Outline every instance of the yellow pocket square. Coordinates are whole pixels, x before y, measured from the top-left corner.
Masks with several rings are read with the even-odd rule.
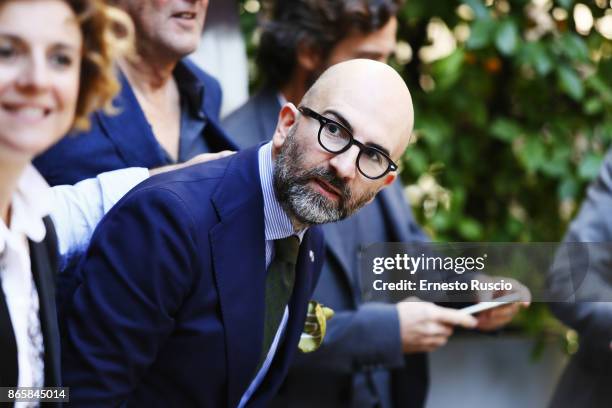
[[[315,301],[311,300],[308,304],[307,315],[303,332],[299,341],[298,348],[304,353],[312,352],[319,348],[325,336],[327,321],[332,318],[334,314],[333,310],[322,305]]]

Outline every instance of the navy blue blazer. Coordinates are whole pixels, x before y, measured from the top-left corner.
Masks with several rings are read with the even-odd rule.
[[[262,347],[264,316],[264,293],[266,272],[263,200],[259,178],[257,148],[252,148],[223,159],[156,176],[139,185],[116,204],[99,225],[78,271],[82,279],[65,316],[60,317],[63,335],[62,355],[64,385],[71,387],[71,403],[76,406],[193,407],[235,407],[255,375]],[[324,244],[320,228],[312,227],[304,235],[297,264],[295,288],[289,304],[289,318],[283,340],[278,349],[268,374],[250,401],[249,406],[264,406],[280,386],[295,353],[306,315],[306,307],[321,270],[324,253]]]
[[[58,143],[34,160],[34,164],[50,185],[73,184],[84,179],[94,177],[103,172],[129,167],[139,167],[154,168],[168,164],[165,153],[157,141],[129,83],[124,75],[120,74],[121,92],[112,103],[118,109],[118,113],[109,115],[99,111],[92,114],[90,130],[65,137]],[[179,84],[179,88],[203,89],[200,114],[206,117],[207,122],[202,135],[213,152],[224,150],[237,150],[235,145],[225,134],[218,123],[221,100],[221,88],[216,80],[198,68],[185,58],[177,65],[175,73],[185,82]]]
[[[271,407],[319,407],[378,406],[383,408],[396,407],[424,407],[429,380],[426,354],[402,355],[398,317],[395,305],[367,301],[361,294],[357,272],[352,267],[358,254],[349,252],[345,244],[347,233],[367,243],[367,238],[359,235],[359,224],[370,230],[376,229],[375,221],[360,211],[342,222],[346,228],[342,229],[337,223],[323,225],[326,244],[326,259],[313,298],[333,308],[336,313],[328,325],[328,331],[321,348],[314,353],[298,354],[284,384]],[[270,139],[274,132],[280,107],[276,90],[264,89],[257,93],[244,105],[223,120],[223,127],[242,149]],[[402,185],[398,180],[378,194],[371,205],[386,222],[388,236],[386,241],[405,242],[420,242],[429,240],[413,218],[411,210],[404,197]]]

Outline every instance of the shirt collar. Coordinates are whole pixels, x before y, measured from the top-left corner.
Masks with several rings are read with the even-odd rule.
[[[5,225],[4,221],[0,220],[0,252],[4,251],[9,234],[25,234],[31,241],[40,242],[45,238],[46,230],[42,219],[50,213],[50,200],[49,187],[47,183],[33,166],[29,165],[22,174],[18,182],[16,191],[14,192],[11,203],[11,210],[10,229]]]
[[[192,116],[197,117],[204,118],[204,114],[202,111],[202,106],[204,106],[204,101],[205,89],[203,81],[189,69],[185,62],[179,61],[174,70],[173,75],[176,81],[181,97],[184,97],[187,103],[188,108]]]
[[[181,98],[185,98],[191,115],[197,117],[204,119],[205,118],[205,114],[202,109],[205,99],[205,88],[204,83],[188,66],[185,61],[182,60],[178,62],[173,71],[173,76],[176,82]],[[121,85],[122,93],[122,97],[124,90],[132,88],[127,77],[120,69],[119,74]]]
[[[276,240],[288,237],[292,235],[297,235],[301,241],[306,230],[306,228],[297,233],[294,230],[290,219],[278,201],[273,186],[273,179],[274,163],[272,159],[272,143],[271,141],[261,146],[258,153],[259,157],[259,171],[264,203],[264,214],[265,236],[266,241]]]

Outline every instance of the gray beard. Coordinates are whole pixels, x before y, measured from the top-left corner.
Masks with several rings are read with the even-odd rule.
[[[298,220],[302,224],[306,225],[321,224],[333,222],[343,219],[347,217],[347,213],[342,209],[342,205],[337,205],[327,198],[312,190],[308,185],[300,184],[291,184],[287,191],[288,205],[284,209]]]
[[[302,152],[298,145],[295,135],[296,126],[288,133],[286,141],[276,159],[274,170],[273,181],[276,197],[286,213],[305,227],[310,225],[334,222],[347,218],[369,201],[376,193],[369,194],[357,200],[353,200],[352,194],[346,183],[341,180],[329,169],[317,168],[306,170],[302,169]],[[307,183],[316,178],[322,179],[340,191],[340,199],[336,202],[325,197],[311,188]]]

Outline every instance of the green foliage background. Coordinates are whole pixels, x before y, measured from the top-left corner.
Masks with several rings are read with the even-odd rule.
[[[558,241],[583,197],[586,184],[595,176],[612,138],[612,43],[593,29],[586,37],[577,33],[572,18],[573,0],[556,1],[553,6],[567,10],[568,19],[556,22],[553,29],[537,39],[526,40],[528,30],[537,26],[526,11],[529,0],[497,1],[487,8],[481,0],[452,1],[444,0],[409,1],[401,12],[399,38],[408,41],[415,50],[427,41],[424,32],[427,22],[436,16],[452,29],[467,24],[471,34],[449,57],[427,64],[416,58],[406,65],[395,64],[413,91],[418,141],[405,157],[405,182],[412,183],[424,174],[433,174],[438,183],[451,192],[448,208],[430,203],[435,211],[427,210],[425,198],[414,209],[431,234],[445,241]],[[475,17],[470,21],[461,20],[456,10],[460,4],[469,5]],[[591,1],[589,6],[594,16],[602,16],[610,7],[601,8]],[[426,92],[419,84],[424,78],[433,79],[434,89]]]
[[[500,241],[513,242],[558,241],[578,209],[588,183],[595,177],[612,138],[612,42],[593,28],[588,34],[578,32],[573,17],[576,0],[407,0],[399,14],[398,41],[410,44],[412,59],[398,53],[390,62],[403,76],[412,92],[415,109],[415,141],[404,157],[402,175],[418,220],[437,241]],[[443,23],[455,34],[456,48],[450,55],[432,62],[422,59],[420,50],[429,45],[428,27],[432,21]],[[251,1],[241,1],[243,27],[251,56],[256,52],[256,15],[247,11],[255,4]],[[552,324],[544,309],[536,307],[522,319],[522,327],[529,332],[540,333]],[[611,1],[583,1],[596,19],[612,12]],[[253,83],[257,82],[257,72],[253,69]]]

